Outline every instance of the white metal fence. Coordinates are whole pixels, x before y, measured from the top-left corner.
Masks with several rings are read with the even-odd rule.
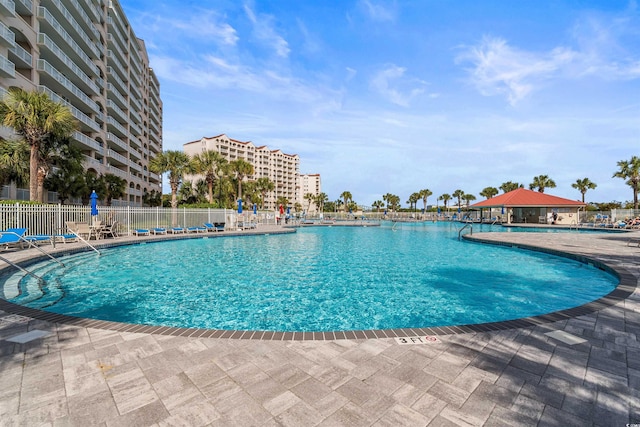
[[[234,223],[238,218],[237,211],[226,209],[211,209],[179,208],[175,209],[158,207],[129,207],[99,206],[97,220],[101,220],[103,224],[118,223],[118,234],[130,234],[132,230],[145,228],[182,226],[181,227],[201,226],[205,223]],[[65,232],[65,222],[70,221],[91,223],[94,219],[91,215],[90,206],[50,205],[0,204],[0,231],[9,228],[28,228],[28,235],[53,235]],[[258,211],[255,216],[252,211],[244,211],[243,220],[249,220],[264,224],[276,224],[275,213],[271,212]]]

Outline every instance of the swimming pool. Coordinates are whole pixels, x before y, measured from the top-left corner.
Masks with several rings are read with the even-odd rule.
[[[528,317],[578,306],[605,295],[615,288],[618,279],[605,271],[569,259],[515,249],[458,241],[456,229],[445,223],[417,223],[395,227],[330,227],[304,228],[293,234],[179,240],[141,244],[104,249],[102,256],[85,253],[64,258],[65,268],[45,261],[29,268],[46,280],[45,286],[30,277],[12,273],[0,288],[2,297],[16,304],[79,317],[140,324],[217,329],[288,331],[321,331],[383,329],[473,324]]]

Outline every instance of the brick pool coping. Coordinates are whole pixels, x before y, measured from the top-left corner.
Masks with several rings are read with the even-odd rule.
[[[199,338],[209,338],[253,340],[298,341],[316,341],[354,339],[371,339],[422,336],[436,336],[498,331],[519,328],[525,328],[568,319],[592,313],[619,303],[629,297],[635,290],[638,285],[635,277],[623,267],[610,265],[587,256],[521,243],[505,242],[480,238],[473,236],[462,236],[467,240],[481,243],[505,246],[551,254],[568,258],[597,267],[619,277],[619,282],[615,289],[608,294],[598,299],[580,306],[551,313],[512,320],[467,325],[386,329],[318,332],[292,332],[228,330],[155,326],[89,319],[48,312],[21,306],[0,298],[0,310],[10,313],[45,321],[83,327],[125,332]],[[200,235],[157,236],[138,238],[128,238],[94,244],[97,249],[109,247],[170,240],[192,238],[278,234],[294,232],[296,230],[270,229],[250,231]],[[70,244],[69,247],[50,252],[60,256],[89,251],[92,249],[76,245],[72,248]],[[24,266],[47,258],[41,255],[17,261],[18,265]]]

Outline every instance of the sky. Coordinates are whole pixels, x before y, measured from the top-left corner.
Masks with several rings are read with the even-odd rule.
[[[623,179],[613,177],[619,162],[640,155],[640,6],[637,1],[577,0],[419,0],[119,0],[136,35],[145,41],[150,63],[159,80],[163,107],[163,150],[182,150],[184,143],[221,134],[300,156],[300,173],[321,174],[322,190],[332,201],[348,190],[357,204],[370,205],[387,193],[398,195],[406,208],[410,194],[428,188],[433,194],[427,204],[435,204],[436,197],[459,189],[481,200],[480,190],[510,181],[529,186],[535,176],[548,175],[558,186],[544,193],[576,200],[582,195],[570,184],[587,177],[598,186],[586,193],[586,202],[631,201],[633,192]]]

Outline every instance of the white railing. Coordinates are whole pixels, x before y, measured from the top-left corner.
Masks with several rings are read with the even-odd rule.
[[[200,209],[192,208],[176,208],[116,206],[98,206],[98,219],[105,224],[111,224],[117,220],[119,234],[129,235],[134,229],[179,226],[184,227],[201,226],[205,223],[224,223],[231,222],[231,218],[235,219],[237,214],[236,210],[205,208]],[[69,221],[80,222],[92,222],[90,206],[56,205],[36,205],[15,203],[17,204],[0,204],[0,232],[9,228],[27,228],[27,235],[53,235],[66,232],[65,223]],[[261,224],[276,224],[274,212],[259,211],[252,219]],[[245,211],[245,216],[253,216],[252,212]]]

